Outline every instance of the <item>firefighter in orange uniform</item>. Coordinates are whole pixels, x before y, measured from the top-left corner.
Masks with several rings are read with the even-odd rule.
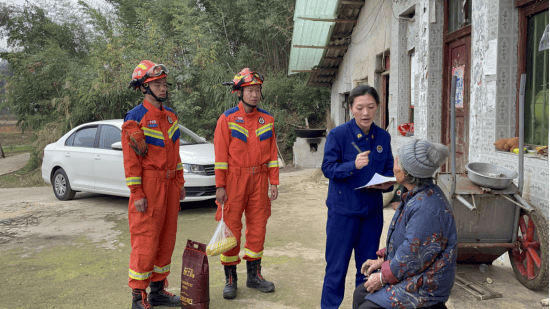
[[[167,97],[167,85],[166,78],[169,70],[163,65],[144,60],[134,70],[129,88],[139,89],[145,96],[145,101],[127,113],[122,128],[122,142],[126,182],[131,191],[128,213],[132,247],[129,266],[129,285],[132,289],[133,300],[132,305],[133,309],[149,308],[153,305],[181,306],[180,298],[166,291],[168,284],[166,279],[170,271],[171,260],[176,238],[178,213],[180,208],[180,200],[185,198],[183,170],[179,153],[179,135],[178,118],[173,110],[163,105]],[[149,285],[151,289],[148,299],[146,289]]]
[[[271,202],[278,196],[279,171],[274,123],[274,117],[266,111],[256,107],[262,96],[261,89],[263,82],[263,76],[245,68],[234,77],[233,81],[224,84],[233,86],[232,91],[238,93],[240,102],[237,106],[224,112],[218,119],[214,137],[215,154],[216,198],[218,205],[216,220],[221,220],[222,203],[224,206],[224,221],[237,239],[239,245],[221,255],[221,262],[224,266],[226,285],[223,291],[223,297],[227,299],[235,298],[237,290],[237,278],[236,267],[241,261],[239,255],[240,249],[243,211],[246,219],[246,238],[244,259],[247,260],[247,287],[256,288],[263,292],[272,292],[275,288],[273,283],[265,280],[261,274],[261,259],[263,255],[267,221],[271,214]]]

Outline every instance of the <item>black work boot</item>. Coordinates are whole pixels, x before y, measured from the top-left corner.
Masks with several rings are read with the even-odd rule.
[[[168,283],[167,279],[163,279],[165,280],[154,282],[150,282],[150,286],[151,290],[149,296],[149,301],[151,305],[158,306],[162,305],[172,307],[177,307],[181,306],[180,297],[166,291],[165,288],[168,287]]]
[[[145,290],[141,289],[133,289],[132,292],[133,301],[132,302],[132,309],[154,309],[152,305],[148,302],[147,298],[147,294]]]
[[[266,293],[275,291],[275,287],[273,283],[265,280],[261,274],[261,259],[258,260],[250,261],[247,260],[247,287],[252,288],[256,288],[262,292]]]
[[[226,299],[232,299],[236,297],[237,291],[237,280],[236,265],[233,265],[229,266],[224,266],[225,275],[226,279],[226,283],[225,287],[223,291],[223,297]]]

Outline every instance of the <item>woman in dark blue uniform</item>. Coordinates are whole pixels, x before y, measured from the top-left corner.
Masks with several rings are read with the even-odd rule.
[[[393,157],[390,144],[391,140],[389,133],[374,124],[373,120],[380,104],[379,97],[375,89],[367,85],[360,85],[350,92],[349,103],[354,119],[331,130],[326,140],[322,170],[324,174],[329,180],[329,188],[326,204],[328,208],[326,253],[325,257],[327,263],[321,301],[321,308],[338,308],[344,296],[345,279],[352,251],[354,251],[357,269],[355,287],[362,283],[365,277],[361,272],[362,263],[368,259],[376,259],[383,222],[382,210],[383,206],[382,192],[391,191],[392,182],[366,188],[354,190],[368,183],[375,174],[393,177]]]

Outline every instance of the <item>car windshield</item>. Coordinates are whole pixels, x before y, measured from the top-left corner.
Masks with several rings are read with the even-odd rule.
[[[207,143],[205,139],[199,136],[190,130],[181,125],[179,125],[180,135],[180,145],[204,144]]]

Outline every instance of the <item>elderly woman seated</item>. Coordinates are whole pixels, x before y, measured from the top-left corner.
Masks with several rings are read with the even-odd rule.
[[[448,201],[439,186],[435,185],[432,177],[434,173],[445,161],[449,154],[447,146],[422,140],[413,140],[402,146],[399,150],[394,162],[394,172],[397,182],[405,186],[408,191],[402,195],[402,199],[389,226],[386,247],[377,252],[378,260],[367,260],[360,271],[367,276],[367,283],[358,285],[354,293],[353,309],[384,308],[446,308],[445,303],[449,298],[454,281],[456,264],[457,234],[454,218]]]

